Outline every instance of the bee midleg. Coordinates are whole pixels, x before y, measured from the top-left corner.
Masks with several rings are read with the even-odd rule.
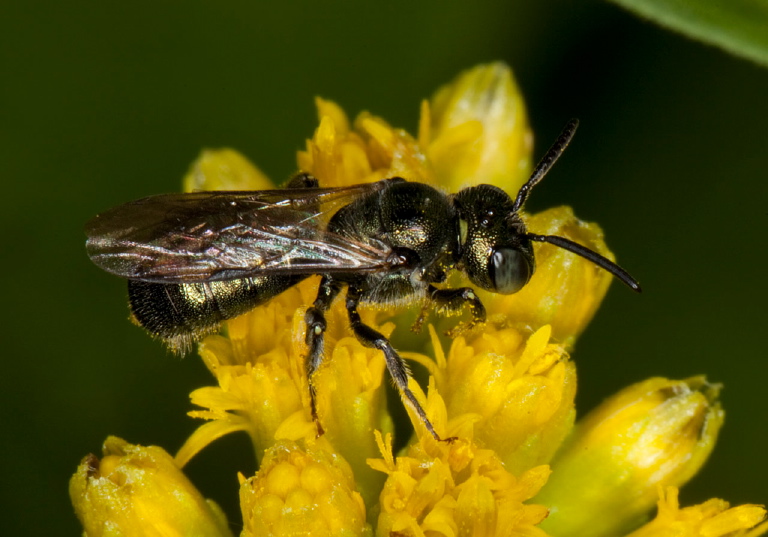
[[[410,374],[407,365],[403,359],[395,350],[387,338],[371,327],[363,323],[357,310],[361,296],[361,292],[358,288],[351,286],[347,290],[346,306],[351,327],[356,337],[363,345],[381,350],[384,354],[389,372],[406,403],[410,404],[422,421],[428,431],[439,442],[441,438],[437,433],[427,415],[408,385]],[[447,438],[446,441],[450,441],[454,438]]]
[[[314,374],[321,364],[324,356],[324,336],[327,325],[324,314],[340,291],[342,286],[325,275],[321,281],[316,299],[311,307],[309,307],[305,315],[306,333],[305,340],[310,352],[306,359],[306,369],[310,393],[310,402],[312,418],[317,425],[318,435],[323,435],[323,429],[318,418],[316,404],[316,391],[313,380]]]
[[[448,314],[459,311],[465,304],[469,306],[472,317],[470,321],[460,323],[445,334],[451,337],[455,337],[461,333],[485,322],[486,318],[486,310],[480,299],[472,288],[468,287],[453,289],[439,289],[429,284],[427,291],[428,301],[411,329],[418,332],[426,317],[429,308],[436,308],[439,313]]]
[[[163,340],[174,350],[186,352],[193,343],[218,330],[222,321],[236,317],[271,299],[301,281],[305,276],[281,276],[253,277],[226,281],[180,284],[166,284],[129,280],[128,287],[130,308],[135,321],[155,336]]]

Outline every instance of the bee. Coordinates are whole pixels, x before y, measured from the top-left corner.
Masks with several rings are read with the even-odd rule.
[[[324,360],[325,313],[343,290],[350,328],[361,344],[382,351],[390,374],[405,403],[410,405],[433,437],[440,439],[427,415],[408,386],[409,374],[406,364],[386,337],[362,321],[357,308],[364,303],[395,305],[422,304],[422,313],[415,325],[419,328],[429,308],[456,313],[467,306],[472,318],[460,327],[467,330],[486,321],[485,307],[471,287],[439,288],[453,269],[463,272],[476,287],[496,293],[513,294],[526,285],[536,268],[532,242],[546,242],[579,255],[607,271],[639,293],[639,283],[621,267],[588,248],[563,237],[530,233],[519,215],[533,187],[539,183],[572,140],[579,121],[571,120],[513,199],[500,188],[484,183],[448,195],[429,185],[396,177],[371,183],[337,188],[322,188],[315,177],[301,172],[282,189],[261,191],[214,191],[155,195],[121,205],[96,216],[86,226],[88,256],[98,267],[128,280],[130,309],[137,323],[176,350],[185,351],[197,340],[218,330],[222,322],[245,313],[313,275],[321,275],[317,297],[305,314],[307,354],[306,361],[312,416],[321,435],[323,429],[317,417],[313,376]]]

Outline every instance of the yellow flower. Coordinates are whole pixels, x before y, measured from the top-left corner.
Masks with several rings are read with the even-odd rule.
[[[460,439],[450,443],[437,442],[426,436],[408,450],[407,454],[395,458],[392,454],[391,436],[384,440],[376,433],[383,458],[370,461],[371,466],[388,475],[380,497],[380,511],[376,531],[376,535],[470,535],[480,537],[510,535],[545,535],[535,527],[547,516],[546,506],[524,503],[535,495],[547,479],[550,470],[545,466],[530,468],[516,477],[507,470],[492,450],[480,449],[473,443]]]
[[[551,327],[547,325],[528,337],[519,331],[511,328],[497,329],[489,326],[480,334],[457,338],[451,346],[449,356],[445,357],[436,334],[432,329],[435,360],[423,355],[405,354],[410,358],[426,366],[435,380],[435,387],[445,401],[448,413],[454,421],[467,423],[470,429],[461,431],[462,436],[471,436],[480,444],[493,450],[504,464],[506,469],[516,475],[532,467],[548,463],[555,451],[572,427],[575,416],[574,401],[576,386],[575,368],[562,345],[551,342]]]
[[[309,412],[309,391],[304,364],[305,351],[302,340],[305,305],[312,302],[318,283],[312,280],[299,285],[260,307],[228,324],[228,337],[211,336],[200,345],[200,354],[218,381],[220,386],[200,388],[191,394],[192,402],[210,410],[189,413],[194,416],[212,420],[198,429],[176,456],[181,465],[208,443],[224,434],[240,430],[246,431],[252,439],[257,460],[279,440],[313,440],[318,432]],[[374,498],[384,478],[366,466],[366,459],[379,453],[373,435],[374,430],[392,430],[391,420],[387,412],[383,383],[385,365],[378,351],[365,347],[345,333],[346,310],[338,303],[328,314],[327,349],[326,364],[317,374],[315,382],[325,388],[318,390],[317,404],[327,438],[353,467],[365,498]]]
[[[324,360],[313,377],[317,414],[325,432],[320,438],[309,408],[304,317],[317,292],[319,278],[309,278],[248,313],[226,323],[222,334],[206,337],[198,350],[217,383],[192,392],[193,416],[206,420],[178,452],[175,462],[179,468],[214,439],[241,430],[251,437],[259,470],[253,477],[240,477],[244,535],[503,536],[622,535],[634,530],[634,535],[759,535],[766,531],[763,508],[748,505],[731,508],[718,499],[687,509],[678,507],[676,489],[691,477],[710,453],[723,418],[714,387],[697,378],[679,382],[653,378],[617,394],[575,426],[576,369],[568,351],[596,311],[611,281],[610,275],[580,257],[550,244],[535,244],[537,271],[520,293],[507,296],[478,292],[488,312],[488,323],[448,340],[442,334],[460,321],[434,316],[419,335],[409,330],[420,309],[360,308],[363,321],[389,338],[405,358],[422,367],[429,376],[426,394],[414,379],[408,384],[443,441],[436,441],[408,404],[413,431],[396,423],[387,398],[385,363],[381,351],[363,346],[349,331],[344,300],[336,300],[327,313]],[[500,62],[469,69],[422,104],[417,138],[364,111],[352,122],[336,103],[317,98],[319,126],[298,157],[298,168],[317,177],[323,187],[342,186],[399,176],[454,192],[469,184],[492,183],[514,195],[530,172],[532,138],[522,100],[509,69]],[[261,172],[233,150],[205,151],[185,179],[185,189],[264,189],[272,186]],[[523,217],[530,232],[568,237],[611,259],[599,226],[580,222],[566,206]],[[639,528],[661,492],[657,518]],[[446,283],[451,287],[469,285],[465,278],[455,274]],[[83,489],[73,486],[78,513]]]
[[[172,457],[161,448],[155,446],[145,447],[132,445],[117,437],[110,437],[104,442],[102,459],[92,455],[85,457],[70,482],[69,492],[76,512],[84,528],[84,535],[91,537],[103,536],[136,535],[166,537],[172,536],[231,537],[223,512],[213,501],[204,499],[175,464]]]
[[[658,502],[658,512],[656,518],[636,531],[632,532],[628,537],[664,537],[673,536],[696,537],[755,537],[768,531],[768,522],[764,522],[767,511],[761,506],[747,504],[731,508],[727,502],[717,499],[712,499],[699,505],[683,508],[679,506],[677,488],[670,486],[660,492],[660,498]]]

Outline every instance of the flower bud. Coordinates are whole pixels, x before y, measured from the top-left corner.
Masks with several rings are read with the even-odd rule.
[[[275,188],[273,184],[265,174],[240,153],[231,149],[220,149],[218,150],[204,150],[192,164],[183,181],[183,191],[188,192],[219,190],[263,190]]]
[[[286,441],[279,443],[268,451],[257,474],[248,480],[241,479],[240,498],[244,524],[242,537],[260,536],[289,537],[299,535],[327,535],[354,536],[370,534],[370,529],[366,522],[365,507],[361,496],[355,489],[354,478],[351,470],[342,457],[332,451],[328,443],[321,439],[304,449],[300,448],[298,444]]]
[[[458,191],[461,187],[483,183],[495,185],[514,195],[527,179],[531,166],[530,159],[533,139],[528,123],[523,98],[514,80],[511,69],[502,62],[480,65],[462,73],[451,82],[439,89],[429,103],[423,103],[418,140],[431,160],[440,184],[452,192]]]
[[[92,455],[85,457],[70,481],[69,491],[76,513],[84,528],[84,534],[90,537],[126,535],[161,536],[189,536],[212,537],[231,536],[224,514],[214,502],[205,499],[177,467],[172,457],[161,448],[154,446],[145,447],[130,444],[116,437],[109,437],[105,442],[101,460]]]
[[[638,524],[655,503],[660,485],[678,486],[688,481],[698,470],[710,454],[723,421],[723,412],[717,399],[720,386],[708,384],[703,377],[695,377],[682,381],[653,378],[626,388],[603,403],[578,423],[572,436],[552,462],[553,475],[536,500],[550,508],[550,516],[541,527],[557,536],[592,536],[615,535]]]

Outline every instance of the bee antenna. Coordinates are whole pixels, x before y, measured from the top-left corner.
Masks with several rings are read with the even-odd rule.
[[[578,119],[573,118],[568,122],[554,143],[539,162],[526,183],[519,190],[513,206],[513,211],[516,212],[522,208],[526,201],[532,188],[541,181],[562,154],[574,136],[579,123]]]
[[[590,261],[596,265],[610,273],[636,292],[641,292],[642,290],[638,282],[625,270],[615,263],[594,251],[570,240],[557,236],[526,233],[524,236],[533,241],[546,242],[574,253]]]

